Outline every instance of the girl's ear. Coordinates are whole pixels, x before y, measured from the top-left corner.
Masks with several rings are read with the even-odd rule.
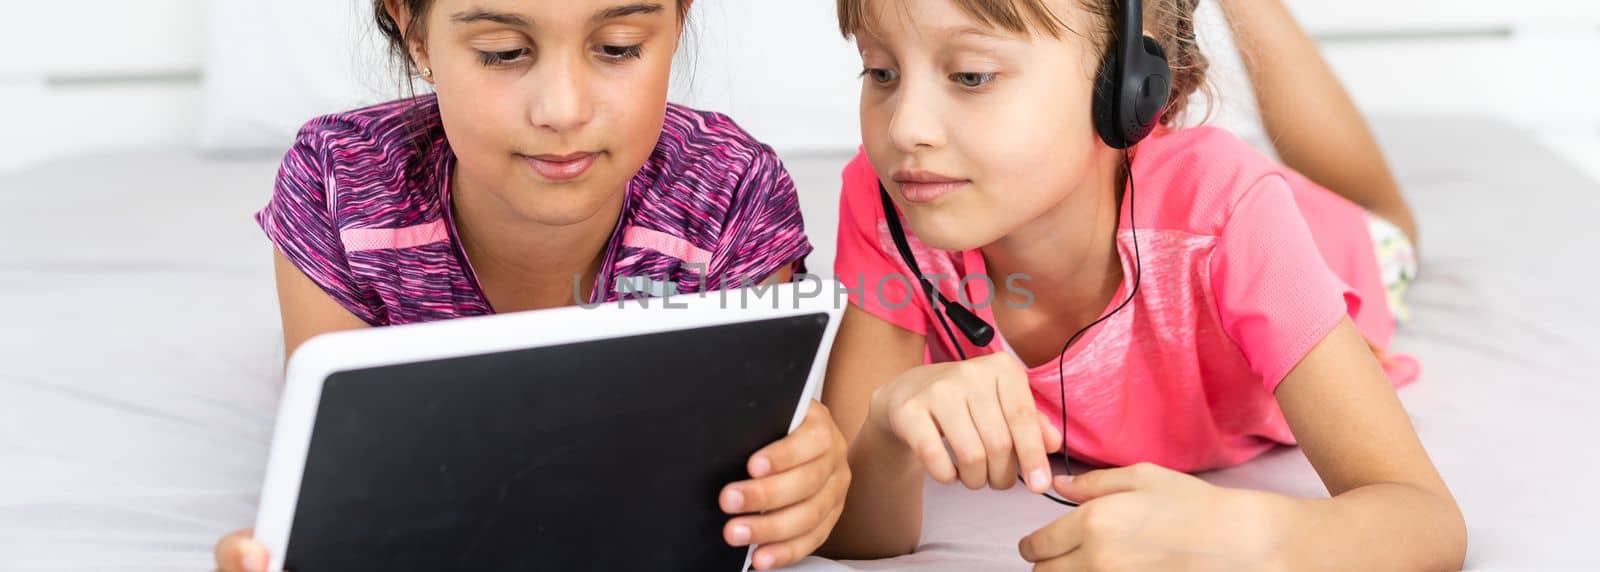
[[[420,30],[412,30],[412,13],[407,3],[403,0],[384,0],[384,6],[390,17],[397,26],[402,38],[405,39],[407,51],[417,72],[423,75],[424,80],[432,83],[432,75],[426,49],[425,34],[412,32],[420,32]]]
[[[407,41],[409,50],[417,73],[421,74],[424,80],[433,84],[433,74],[424,42],[422,38],[412,38],[408,37]]]
[[[403,38],[408,35],[410,22],[410,12],[409,8],[403,0],[383,0],[384,9],[389,18],[395,23]]]

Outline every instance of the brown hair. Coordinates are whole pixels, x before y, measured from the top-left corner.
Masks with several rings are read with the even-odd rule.
[[[1173,73],[1172,95],[1162,116],[1162,123],[1171,128],[1183,123],[1190,96],[1209,89],[1206,79],[1209,61],[1200,48],[1195,35],[1195,12],[1200,0],[1144,0],[1144,26],[1166,51]],[[1048,0],[950,0],[971,17],[986,25],[1016,33],[1041,32],[1057,39],[1064,33],[1083,34],[1072,29],[1048,6]],[[1078,4],[1092,16],[1097,26],[1092,35],[1083,36],[1096,41],[1100,57],[1117,42],[1116,12],[1119,0],[1076,0]],[[872,33],[874,23],[868,13],[870,0],[836,0],[841,31],[848,39],[861,32]]]

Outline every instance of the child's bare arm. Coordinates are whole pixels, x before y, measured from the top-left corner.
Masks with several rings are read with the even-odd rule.
[[[844,512],[829,540],[819,552],[829,557],[859,559],[879,558],[909,553],[916,547],[921,532],[924,471],[914,454],[895,438],[862,431],[874,390],[898,375],[921,364],[925,343],[924,337],[891,324],[851,305],[846,310],[827,371],[823,399],[850,445],[850,463],[853,474]]]
[[[1195,477],[1150,464],[1095,471],[1056,481],[1056,492],[1083,505],[1018,543],[1023,558],[1051,569],[1459,570],[1466,551],[1466,529],[1461,513],[1421,445],[1394,392],[1355,325],[1346,319],[1311,351],[1280,384],[1276,394],[1291,429],[1334,498],[1308,499],[1212,485]]]
[[[1347,319],[1313,350],[1280,384],[1276,395],[1294,435],[1334,499],[1303,502],[1300,534],[1290,534],[1288,545],[1296,563],[1341,562],[1338,569],[1459,569],[1466,551],[1466,529],[1461,511],[1419,440],[1407,414],[1357,328]]]
[[[1220,0],[1220,5],[1233,30],[1237,46],[1251,80],[1265,130],[1284,163],[1314,181],[1396,224],[1416,243],[1418,226],[1368,125],[1314,43],[1281,0]]]
[[[312,337],[326,333],[367,328],[368,324],[347,310],[320,288],[298,268],[284,257],[282,253],[274,252],[274,262],[285,347],[284,355],[287,360],[299,346]]]

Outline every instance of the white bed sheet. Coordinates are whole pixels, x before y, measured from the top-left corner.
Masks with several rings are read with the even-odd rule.
[[[252,522],[278,393],[281,348],[267,246],[248,217],[265,199],[277,165],[207,161],[179,152],[154,151],[74,158],[0,177],[0,570],[209,570],[211,545],[220,534]],[[1426,267],[1411,296],[1416,323],[1399,334],[1396,348],[1417,355],[1424,365],[1423,379],[1400,393],[1424,440],[1465,510],[1471,534],[1469,569],[1600,569],[1600,553],[1589,548],[1600,503],[1591,475],[1600,468],[1593,412],[1600,411],[1600,302],[1589,293],[1600,281],[1600,187],[1526,134],[1495,120],[1388,118],[1376,125],[1421,217]],[[1062,513],[1058,507],[1022,492],[975,492],[931,485],[923,546],[916,555],[876,562],[805,561],[802,570],[1024,570],[1014,548],[1018,538]],[[844,157],[795,157],[790,160],[817,249],[810,267],[825,274],[831,267],[838,173]],[[1234,469],[1203,475],[1215,483],[1305,495],[1326,494],[1302,453],[1288,448]]]

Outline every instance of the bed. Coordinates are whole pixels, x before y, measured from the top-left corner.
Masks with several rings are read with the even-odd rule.
[[[267,196],[277,167],[273,160],[220,161],[173,149],[71,157],[0,177],[0,508],[0,570],[209,570],[211,545],[221,534],[253,522],[281,374],[281,344],[267,245],[248,218]],[[1463,506],[1471,533],[1469,569],[1600,569],[1600,552],[1590,549],[1600,498],[1591,476],[1600,466],[1594,419],[1600,400],[1600,300],[1589,292],[1600,280],[1599,184],[1546,148],[1537,137],[1490,118],[1386,117],[1374,122],[1418,213],[1425,237],[1425,268],[1411,299],[1416,323],[1400,332],[1396,348],[1420,357],[1425,373],[1400,393],[1427,447]],[[1021,491],[979,492],[930,485],[923,547],[913,555],[877,562],[804,561],[799,570],[1026,570],[1014,549],[1018,538],[1062,513],[1059,507]],[[787,156],[803,197],[809,228],[818,249],[810,267],[831,269],[838,172],[846,156]],[[1326,494],[1301,452],[1284,448],[1243,466],[1202,475],[1214,483],[1304,495]]]

